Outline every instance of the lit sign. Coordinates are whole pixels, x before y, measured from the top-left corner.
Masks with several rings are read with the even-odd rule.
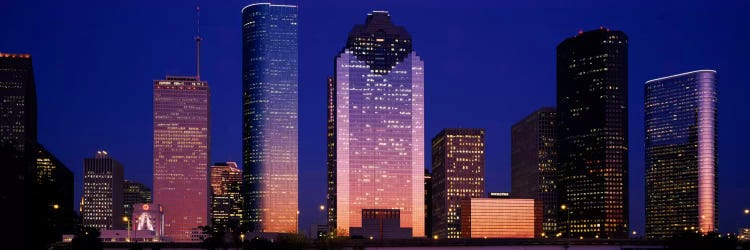
[[[510,196],[509,192],[490,192],[489,195],[489,197],[494,198],[505,198],[510,197]]]

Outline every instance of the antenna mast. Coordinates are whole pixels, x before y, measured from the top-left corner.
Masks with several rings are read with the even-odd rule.
[[[197,24],[196,22],[197,34],[195,38],[196,44],[196,76],[197,80],[200,80],[200,44],[202,40],[202,38],[200,34],[200,10],[199,1],[196,6]]]

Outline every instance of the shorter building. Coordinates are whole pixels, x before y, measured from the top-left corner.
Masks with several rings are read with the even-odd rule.
[[[130,220],[133,224],[127,227],[137,231],[149,231],[153,232],[154,236],[159,238],[163,237],[164,233],[164,210],[162,206],[157,204],[152,204],[147,203],[143,204],[133,204],[133,216]]]
[[[308,237],[311,239],[321,239],[326,237],[329,231],[329,228],[327,224],[313,224],[310,226],[310,230],[308,233]]]
[[[211,219],[211,224],[215,232],[217,232],[224,228],[224,231],[230,232],[235,229],[239,229],[242,218],[243,210],[243,199],[241,191],[242,179],[242,170],[240,170],[235,162],[223,162],[221,163],[215,163],[210,169],[211,201],[210,213]]]
[[[123,166],[109,155],[107,151],[99,150],[93,158],[84,158],[83,187],[83,199],[80,207],[81,211],[82,225],[99,229],[124,229],[123,220],[123,187],[124,181],[123,177],[124,173]]]
[[[350,227],[350,235],[354,238],[362,237],[368,239],[404,239],[412,237],[412,228],[404,228],[400,227],[401,223],[400,218],[400,210],[396,209],[362,209],[362,227]]]
[[[460,217],[461,227],[461,238],[530,238],[541,237],[542,231],[542,204],[532,199],[494,198],[472,198],[462,200],[461,205]]]
[[[133,207],[134,204],[143,203],[152,203],[152,193],[151,189],[142,183],[130,180],[124,180],[123,193],[124,216],[129,218],[132,217]]]
[[[432,237],[432,183],[431,174],[429,170],[425,168],[424,185],[424,194],[425,192],[424,200],[425,214],[424,212],[425,218],[425,236],[429,238]]]

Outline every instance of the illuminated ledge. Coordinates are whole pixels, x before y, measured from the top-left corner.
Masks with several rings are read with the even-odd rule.
[[[715,75],[716,71],[715,70],[705,69],[703,70],[697,70],[689,72],[663,77],[646,81],[646,84],[648,84],[652,82],[659,81],[667,79],[674,78],[687,75],[692,74],[703,72],[707,72],[714,73]]]
[[[246,6],[242,8],[241,13],[244,13],[245,9],[249,7],[261,5],[265,5],[277,7],[290,7],[295,8],[298,6],[292,5],[276,5],[269,3],[255,3]]]

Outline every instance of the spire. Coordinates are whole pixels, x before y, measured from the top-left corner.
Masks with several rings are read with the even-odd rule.
[[[200,44],[202,40],[202,38],[200,34],[200,10],[199,1],[196,6],[196,18],[197,22],[196,24],[197,34],[195,38],[196,44],[196,79],[200,81]]]

